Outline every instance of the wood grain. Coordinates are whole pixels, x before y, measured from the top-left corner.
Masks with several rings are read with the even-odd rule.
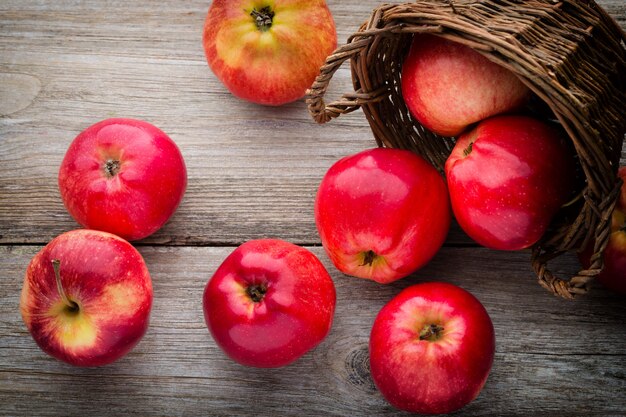
[[[527,252],[511,254],[473,248],[446,248],[421,272],[392,285],[384,286],[341,275],[331,265],[321,248],[310,248],[328,268],[337,287],[337,308],[331,333],[321,345],[290,366],[275,370],[249,369],[233,363],[216,347],[205,326],[202,313],[202,292],[207,281],[220,263],[234,249],[229,247],[140,247],[151,272],[155,294],[150,329],[136,349],[123,359],[107,367],[88,369],[76,369],[50,358],[40,351],[24,328],[18,313],[19,293],[25,266],[40,247],[36,246],[1,247],[0,324],[0,415],[89,415],[97,416],[123,413],[146,416],[167,415],[191,416],[208,414],[231,415],[391,415],[396,413],[377,392],[369,375],[368,354],[368,336],[375,316],[384,303],[408,285],[429,280],[444,280],[466,288],[478,297],[490,313],[496,330],[497,352],[493,369],[485,388],[477,400],[464,409],[463,415],[594,415],[620,415],[626,408],[626,326],[626,306],[622,300],[601,289],[596,289],[589,297],[577,302],[568,302],[546,295],[527,274]],[[559,266],[564,269],[575,267],[575,261],[570,259]]]
[[[0,198],[6,202],[0,209],[0,243],[30,242],[44,243],[62,231],[77,227],[64,209],[58,194],[56,179],[58,167],[71,140],[83,129],[98,120],[116,116],[142,118],[159,126],[177,142],[187,162],[189,185],[185,200],[171,223],[148,241],[152,243],[197,244],[234,243],[265,235],[289,234],[295,241],[317,243],[312,214],[312,199],[322,175],[331,164],[340,157],[374,145],[369,129],[362,119],[356,117],[330,128],[315,126],[302,100],[278,109],[253,105],[233,98],[211,73],[206,64],[201,42],[202,25],[208,5],[206,1],[186,2],[184,7],[172,1],[160,4],[158,13],[140,3],[88,1],[77,3],[56,2],[43,7],[39,2],[3,2],[0,19],[3,35],[0,39],[0,73],[26,75],[40,81],[42,89],[27,109],[0,118]],[[333,4],[331,9],[335,15],[340,39],[345,39],[369,13],[365,7],[354,10],[354,4]],[[350,78],[346,67],[338,81],[347,87]],[[10,96],[23,95],[23,91],[15,90]]]
[[[45,243],[61,232],[78,227],[63,207],[56,184],[59,165],[70,142],[81,131],[96,121],[111,117],[131,117],[147,120],[164,130],[178,143],[188,165],[189,185],[184,201],[168,225],[142,243],[150,244],[195,245],[237,244],[252,238],[280,235],[303,244],[320,243],[313,220],[313,198],[324,172],[339,158],[375,145],[370,130],[360,111],[323,126],[316,125],[311,119],[302,100],[279,108],[261,107],[235,99],[225,90],[206,65],[200,39],[207,1],[160,2],[158,12],[140,2],[91,1],[46,3],[18,0],[4,1],[0,7],[0,75],[32,81],[0,88],[0,102],[7,103],[19,97],[20,103],[10,107],[0,120],[0,244]],[[335,18],[340,42],[346,39],[369,14],[377,2],[352,0],[328,2]],[[340,69],[331,86],[329,98],[351,88],[348,66]],[[626,20],[626,11],[622,1],[601,1],[619,22]],[[451,231],[448,244],[472,244],[456,225]]]
[[[0,416],[104,416],[121,414],[144,416],[255,415],[341,416],[397,415],[376,390],[369,375],[367,339],[375,315],[386,302],[406,286],[426,280],[446,280],[472,291],[486,306],[496,327],[497,349],[493,371],[480,397],[463,410],[462,415],[626,416],[626,302],[600,288],[576,303],[549,296],[534,280],[527,252],[505,253],[476,248],[457,227],[453,227],[446,246],[425,269],[388,287],[342,276],[332,266],[321,249],[313,220],[313,197],[323,174],[338,158],[375,145],[363,115],[358,111],[322,127],[312,122],[302,100],[280,108],[259,107],[233,98],[211,73],[204,59],[200,37],[209,1],[81,0],[2,0],[0,8]],[[31,257],[51,238],[77,226],[64,209],[57,190],[57,171],[68,145],[79,132],[96,121],[111,117],[132,117],[147,120],[162,128],[177,142],[188,164],[189,186],[183,203],[171,221],[157,234],[137,244],[153,276],[155,295],[150,331],[133,352],[111,366],[92,369],[76,369],[51,359],[38,349],[20,320],[18,306],[23,274]],[[241,367],[226,358],[211,339],[202,318],[201,297],[204,285],[222,260],[242,241],[262,237],[278,237],[308,246],[326,264],[337,286],[337,310],[331,335],[316,349],[289,367],[276,370],[260,370]],[[328,0],[342,43],[379,3],[372,0]],[[622,0],[600,0],[600,4],[626,29],[626,3]],[[350,89],[349,68],[341,68],[332,83],[329,98]],[[569,274],[579,267],[574,257],[564,257],[555,264],[556,273]]]

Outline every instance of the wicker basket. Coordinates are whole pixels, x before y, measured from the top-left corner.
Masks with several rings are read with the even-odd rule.
[[[427,0],[397,5],[382,5],[374,10],[369,20],[326,60],[317,79],[307,93],[307,103],[312,117],[320,124],[361,107],[370,125],[378,145],[412,150],[423,156],[442,172],[444,163],[454,145],[454,139],[436,136],[412,118],[402,98],[400,84],[401,67],[415,33],[430,33],[467,45],[492,61],[512,71],[546,104],[573,142],[586,183],[577,200],[561,211],[551,228],[533,248],[531,262],[540,284],[554,294],[570,299],[587,292],[594,277],[602,269],[602,255],[610,233],[610,218],[621,184],[616,175],[626,128],[626,35],[612,18],[592,1],[508,0],[471,1],[467,0]],[[548,262],[567,251],[582,249],[595,240],[591,267],[568,280],[555,276],[547,267]],[[323,98],[333,74],[346,60],[350,60],[354,91],[326,105]]]

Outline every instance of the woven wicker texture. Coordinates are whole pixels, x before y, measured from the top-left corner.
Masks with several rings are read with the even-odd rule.
[[[551,110],[550,118],[556,118],[571,139],[580,162],[581,174],[587,180],[578,198],[561,211],[542,239],[533,247],[531,263],[541,285],[555,294],[568,299],[586,293],[593,278],[602,269],[602,255],[610,233],[610,217],[619,192],[620,183],[616,175],[626,128],[626,36],[617,23],[592,1],[556,1],[542,0],[520,1],[442,1],[431,0],[397,5],[381,5],[347,42],[330,55],[307,94],[307,103],[312,116],[319,124],[361,108],[369,123],[378,145],[412,150],[424,157],[442,172],[444,163],[454,145],[454,138],[439,137],[426,129],[412,118],[402,98],[400,84],[401,67],[415,33],[430,33],[467,45],[492,61],[514,72]],[[580,249],[595,241],[591,267],[568,279],[555,276],[547,266],[549,261],[568,251]],[[350,61],[354,91],[327,105],[323,96],[334,73],[346,60]]]

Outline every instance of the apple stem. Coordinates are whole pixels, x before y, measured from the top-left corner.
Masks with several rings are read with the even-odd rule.
[[[272,9],[268,5],[259,10],[253,9],[250,14],[254,19],[256,24],[259,31],[263,32],[268,31],[271,27],[273,22],[273,18],[275,14]]]
[[[104,170],[108,177],[112,178],[113,177],[119,173],[120,169],[120,161],[111,159],[110,159],[106,161],[104,166]]]
[[[247,286],[246,291],[247,295],[251,298],[253,302],[259,302],[263,299],[265,294],[267,291],[267,287],[261,284],[259,285],[254,284],[256,285]]]
[[[70,312],[74,312],[78,310],[79,306],[75,302],[70,300],[67,296],[62,285],[60,271],[60,265],[61,261],[57,259],[52,260],[52,261],[58,292],[62,300],[67,306]]]
[[[419,340],[427,340],[433,342],[439,339],[444,329],[443,327],[435,324],[431,324],[424,326],[419,335]]]

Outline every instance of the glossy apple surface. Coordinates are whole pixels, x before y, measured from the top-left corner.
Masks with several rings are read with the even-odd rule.
[[[227,355],[240,364],[263,368],[280,367],[291,363],[319,344],[329,332],[332,324],[336,297],[334,285],[327,271],[318,259],[309,251],[291,243],[276,239],[262,239],[249,241],[241,245],[226,258],[206,285],[203,298],[203,309],[206,323],[216,343]]]
[[[127,354],[142,338],[148,327],[153,295],[150,275],[142,257],[132,245],[117,236],[104,232],[84,229],[67,232],[55,238],[33,258],[27,268],[20,300],[20,308],[23,320],[32,336],[43,351],[58,359],[77,366],[98,366],[108,364]],[[56,259],[58,263],[60,284],[58,285],[53,263]]]
[[[626,295],[626,167],[619,167],[618,175],[624,182],[621,189],[621,193],[611,218],[611,232],[608,243],[603,254],[603,259],[604,265],[603,270],[596,276],[597,280],[610,290]],[[583,265],[587,268],[591,265],[590,259],[593,251],[593,243],[582,254],[580,258]]]
[[[326,58],[337,46],[337,37],[333,18],[324,0],[214,0],[208,12],[205,23],[203,41],[207,61],[214,74],[235,96],[256,103],[267,105],[279,105],[294,101],[302,97],[313,82]]]
[[[469,125],[494,115],[514,110],[523,106],[530,97],[530,91],[513,73],[489,60],[467,46],[431,34],[420,34],[415,36],[409,53],[402,67],[402,92],[404,100],[413,116],[428,129],[442,136],[456,136],[465,130]]]
[[[478,396],[486,381],[492,366],[495,350],[495,338],[493,325],[487,312],[480,302],[470,293],[454,285],[434,282],[414,285],[405,289],[383,307],[375,319],[370,338],[370,367],[374,383],[389,403],[402,410],[423,414],[439,414],[452,412],[466,405]]]
[[[110,232],[128,240],[137,240],[148,236],[160,229],[174,213],[182,199],[186,188],[187,178],[185,163],[177,146],[164,132],[147,122],[129,119],[107,119],[91,126],[78,135],[71,144],[66,153],[60,168],[58,182],[64,204],[71,215],[82,227]]]
[[[345,274],[384,283],[388,283],[406,276],[426,264],[435,254],[445,241],[451,220],[450,206],[445,181],[437,171],[422,158],[409,151],[385,148],[376,148],[346,157],[335,163],[326,173],[319,187],[315,203],[315,220],[322,243],[328,255],[336,267]]]
[[[529,247],[538,241],[544,233],[557,212],[572,196],[575,174],[574,156],[560,135],[548,125],[532,118],[520,116],[497,116],[479,123],[472,131],[460,136],[445,165],[445,169],[453,212],[459,224],[466,233],[479,244],[493,249],[516,250]]]

